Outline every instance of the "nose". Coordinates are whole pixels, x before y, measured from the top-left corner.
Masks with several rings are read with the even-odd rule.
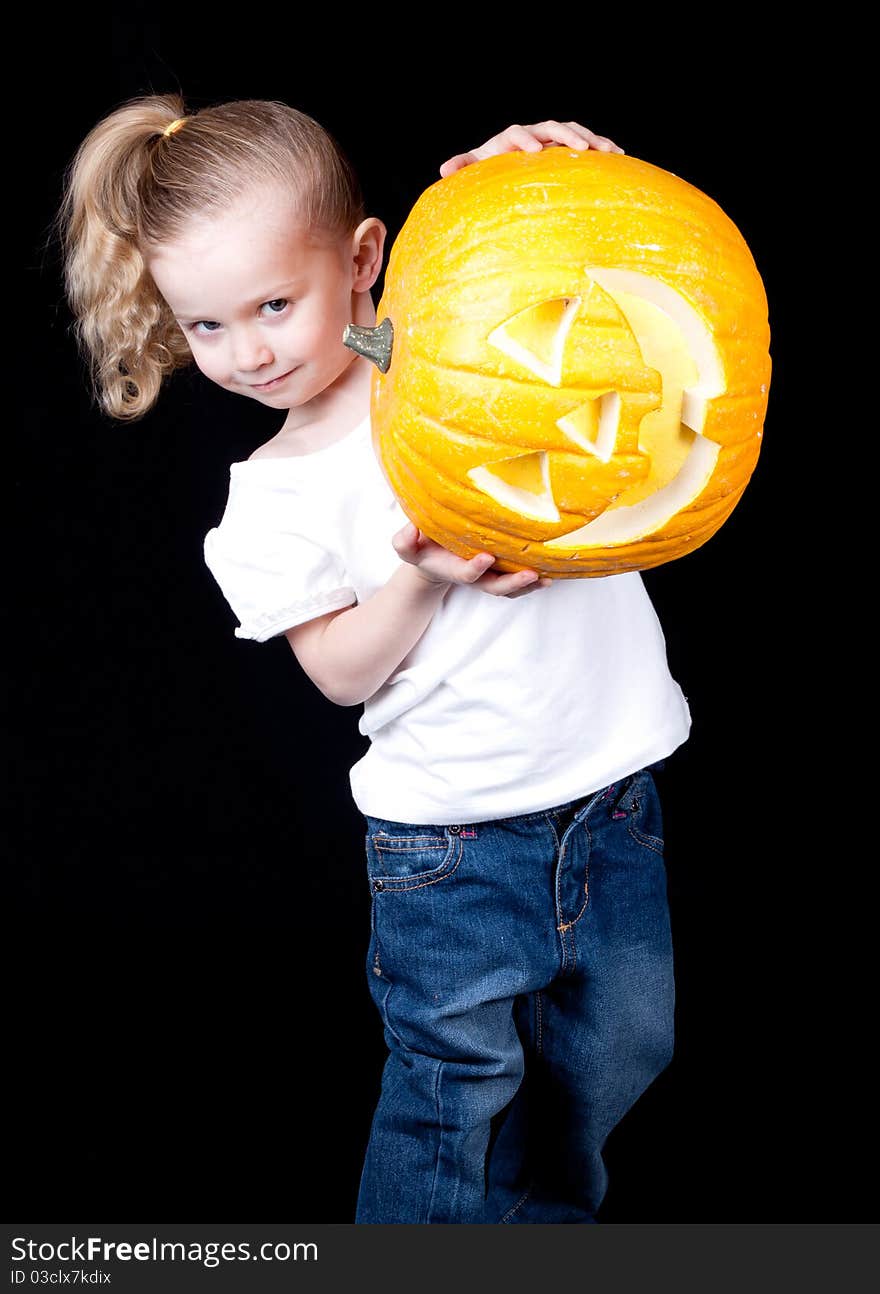
[[[250,330],[242,330],[233,337],[233,364],[238,373],[249,378],[259,375],[259,371],[271,365],[274,361],[273,351],[260,334]]]

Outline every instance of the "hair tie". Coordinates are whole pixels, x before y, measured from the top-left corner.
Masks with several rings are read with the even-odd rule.
[[[171,122],[162,132],[164,137],[169,136],[180,129],[188,118],[186,117],[181,117]]]

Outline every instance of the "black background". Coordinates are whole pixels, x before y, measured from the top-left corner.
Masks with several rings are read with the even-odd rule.
[[[796,447],[821,435],[810,383],[805,267],[812,253],[802,214],[804,172],[834,149],[817,131],[810,66],[792,83],[788,50],[726,32],[722,44],[663,28],[597,30],[581,13],[475,23],[474,15],[339,13],[304,23],[276,7],[215,11],[134,4],[33,28],[33,101],[8,107],[7,145],[18,157],[14,215],[23,221],[24,319],[12,317],[11,386],[21,399],[7,438],[12,729],[8,785],[13,993],[7,1071],[13,1082],[11,1162],[19,1214],[350,1222],[385,1049],[363,971],[370,915],[360,818],[348,795],[348,769],[366,747],[356,728],[361,709],[332,707],[303,675],[283,638],[261,645],[234,639],[235,620],[202,560],[202,540],[225,506],[229,467],[274,433],[284,416],[221,391],[195,372],[177,375],[150,416],[128,428],[97,413],[72,341],[50,229],[66,162],[96,120],[133,94],[184,89],[188,111],[226,98],[281,98],[313,115],[337,136],[361,175],[369,209],[395,234],[442,162],[514,123],[575,119],[712,195],[745,234],[769,293],[774,367],[762,459],[737,511],[705,548],[644,577],[665,628],[670,663],[693,709],[693,734],[661,774],[677,977],[677,1056],[608,1140],[609,1185],[604,1222],[864,1221],[852,1039],[844,1024],[849,931],[837,908],[852,855],[839,843],[853,800],[834,788],[841,761],[831,726],[835,593],[802,558],[801,514],[818,492],[813,469]]]

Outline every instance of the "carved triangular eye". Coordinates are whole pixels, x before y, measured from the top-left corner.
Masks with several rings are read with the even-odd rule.
[[[560,518],[550,489],[548,456],[546,452],[538,451],[514,457],[471,469],[468,474],[475,486],[503,506],[522,515],[544,521],[557,522]]]
[[[553,386],[561,385],[565,341],[581,303],[581,297],[573,296],[544,301],[529,307],[508,319],[488,336],[487,343],[522,365],[541,380]]]
[[[558,420],[556,425],[577,445],[606,463],[610,461],[615,449],[620,418],[620,395],[614,391],[609,391],[597,398],[586,401]]]

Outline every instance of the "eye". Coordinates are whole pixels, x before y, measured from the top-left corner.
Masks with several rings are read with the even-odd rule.
[[[223,326],[215,321],[200,320],[189,325],[187,330],[200,336],[211,335]],[[273,315],[280,315],[292,303],[286,298],[279,298],[265,303],[263,308],[268,307]]]

